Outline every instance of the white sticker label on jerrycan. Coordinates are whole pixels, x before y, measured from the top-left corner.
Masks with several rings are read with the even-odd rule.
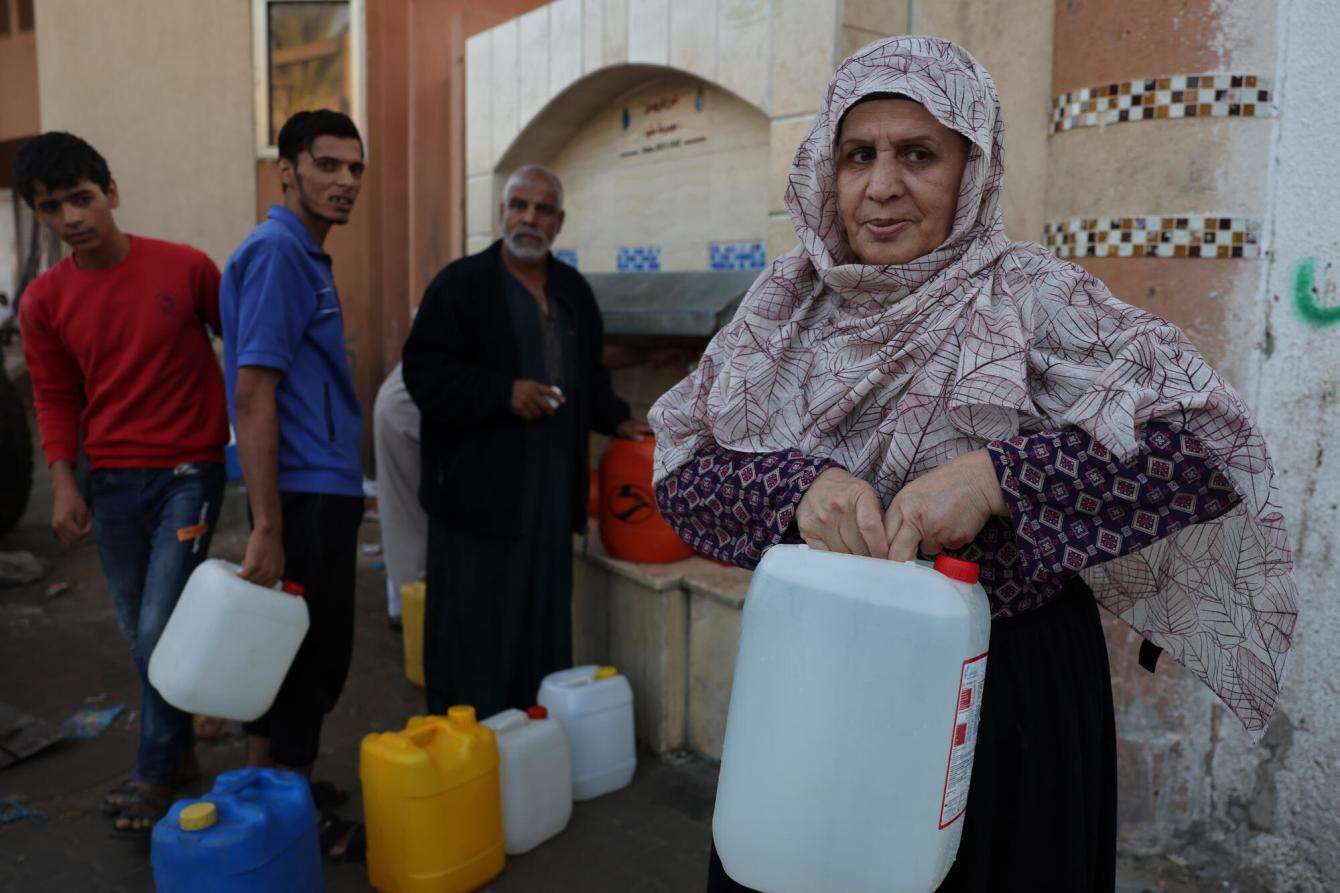
[[[950,753],[947,765],[945,786],[941,807],[939,829],[943,830],[961,816],[966,807],[987,665],[987,654],[983,653],[963,663],[951,738]]]

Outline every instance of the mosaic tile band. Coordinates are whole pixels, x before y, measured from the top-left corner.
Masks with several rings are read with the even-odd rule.
[[[1052,222],[1044,225],[1044,243],[1060,258],[1121,257],[1198,258],[1259,258],[1260,221],[1251,218],[1188,215],[1184,216],[1151,216],[1096,218],[1077,218]]]
[[[1085,88],[1056,97],[1049,130],[1053,134],[1081,127],[1106,125],[1126,121],[1204,117],[1271,117],[1275,114],[1268,79],[1254,75],[1202,74],[1135,80]]]
[[[617,253],[616,268],[618,272],[659,272],[661,249],[659,245],[649,245],[645,246],[620,246]]]
[[[709,246],[709,268],[715,271],[760,270],[766,266],[766,246],[761,242],[712,242]]]

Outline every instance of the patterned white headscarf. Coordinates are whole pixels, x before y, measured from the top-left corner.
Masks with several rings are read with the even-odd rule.
[[[1260,734],[1274,711],[1297,613],[1291,558],[1266,445],[1240,399],[1173,324],[1121,302],[1085,270],[1032,244],[1008,242],[1000,215],[1004,128],[996,89],[988,72],[962,48],[938,38],[900,37],[875,42],[841,63],[794,161],[785,200],[801,245],[774,261],[749,290],[733,320],[713,338],[696,370],[657,402],[650,415],[657,437],[657,482],[710,442],[745,453],[795,449],[834,460],[871,483],[885,505],[903,485],[953,457],[1009,436],[1077,426],[1124,461],[1139,452],[1143,424],[1156,418],[1197,437],[1243,499],[1221,518],[1185,529],[1136,553],[1095,566],[1083,574],[1100,602],[1205,681],[1249,729]],[[905,265],[864,265],[852,254],[838,213],[834,152],[841,118],[862,97],[892,93],[910,97],[971,142],[951,234],[941,247]]]

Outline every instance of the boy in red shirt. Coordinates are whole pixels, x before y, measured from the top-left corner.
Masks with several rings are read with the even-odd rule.
[[[119,832],[146,835],[170,805],[173,790],[197,775],[191,717],[166,703],[147,680],[148,660],[189,575],[207,554],[224,489],[223,450],[229,436],[222,376],[205,325],[219,332],[218,303],[219,271],[210,259],[192,247],[124,234],[112,217],[120,197],[104,158],[86,142],[68,133],[50,132],[28,141],[15,159],[15,186],[42,224],[73,248],[73,253],[32,283],[23,295],[20,323],[42,445],[53,476],[53,529],[62,542],[72,545],[94,530],[107,583],[142,682],[141,737],[134,776],[108,793],[103,806]],[[73,474],[81,432],[91,471],[92,518]]]

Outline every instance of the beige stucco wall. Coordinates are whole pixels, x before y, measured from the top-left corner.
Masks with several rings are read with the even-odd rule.
[[[582,271],[614,272],[619,246],[656,244],[661,248],[660,264],[663,271],[708,269],[710,241],[757,242],[765,240],[767,170],[757,162],[769,149],[769,122],[759,111],[737,97],[684,75],[672,75],[638,90],[598,112],[550,164],[565,182],[567,221],[555,247],[576,250]],[[621,122],[626,109],[630,126]]]
[[[667,66],[728,90],[768,119],[768,141],[758,166],[767,172],[763,189],[768,217],[759,234],[772,257],[793,246],[796,238],[783,204],[787,172],[834,68],[848,54],[884,36],[907,32],[936,34],[968,46],[994,74],[1004,103],[1010,150],[1003,207],[1008,232],[1017,239],[1041,240],[1044,213],[1053,12],[1050,0],[898,2],[883,0],[675,0],[561,0],[470,39],[467,50],[467,137],[468,249],[476,251],[494,237],[499,164],[533,135],[536,120],[547,130],[555,127],[555,105],[569,104],[572,116],[583,121],[596,109],[571,102],[585,80],[604,77],[630,65]]]
[[[778,165],[788,165],[837,62],[850,49],[882,36],[877,31],[902,23],[906,16],[889,10],[904,5],[822,0],[560,0],[471,38],[467,45],[467,249],[476,252],[495,236],[499,171],[523,159],[528,143],[538,138],[564,146],[617,96],[679,72],[712,84],[767,121],[767,137],[748,175],[758,174],[764,213],[748,237],[765,240],[772,256],[794,243],[794,234],[780,207],[784,177],[777,176]],[[625,218],[632,219],[636,204],[623,205]],[[601,95],[601,82],[618,85]],[[683,226],[686,221],[666,220],[667,227]]]
[[[256,201],[250,4],[242,1],[165,3],[160,0],[43,0],[36,5],[41,122],[45,129],[66,129],[87,139],[106,157],[123,196],[117,221],[130,232],[196,245],[221,264],[254,223]]]
[[[1048,121],[1052,72],[1053,0],[912,0],[909,27],[913,33],[932,35],[955,41],[970,51],[991,73],[1000,96],[1006,125],[1006,171],[1002,208],[1008,236],[1023,241],[1042,241],[1048,164]]]

